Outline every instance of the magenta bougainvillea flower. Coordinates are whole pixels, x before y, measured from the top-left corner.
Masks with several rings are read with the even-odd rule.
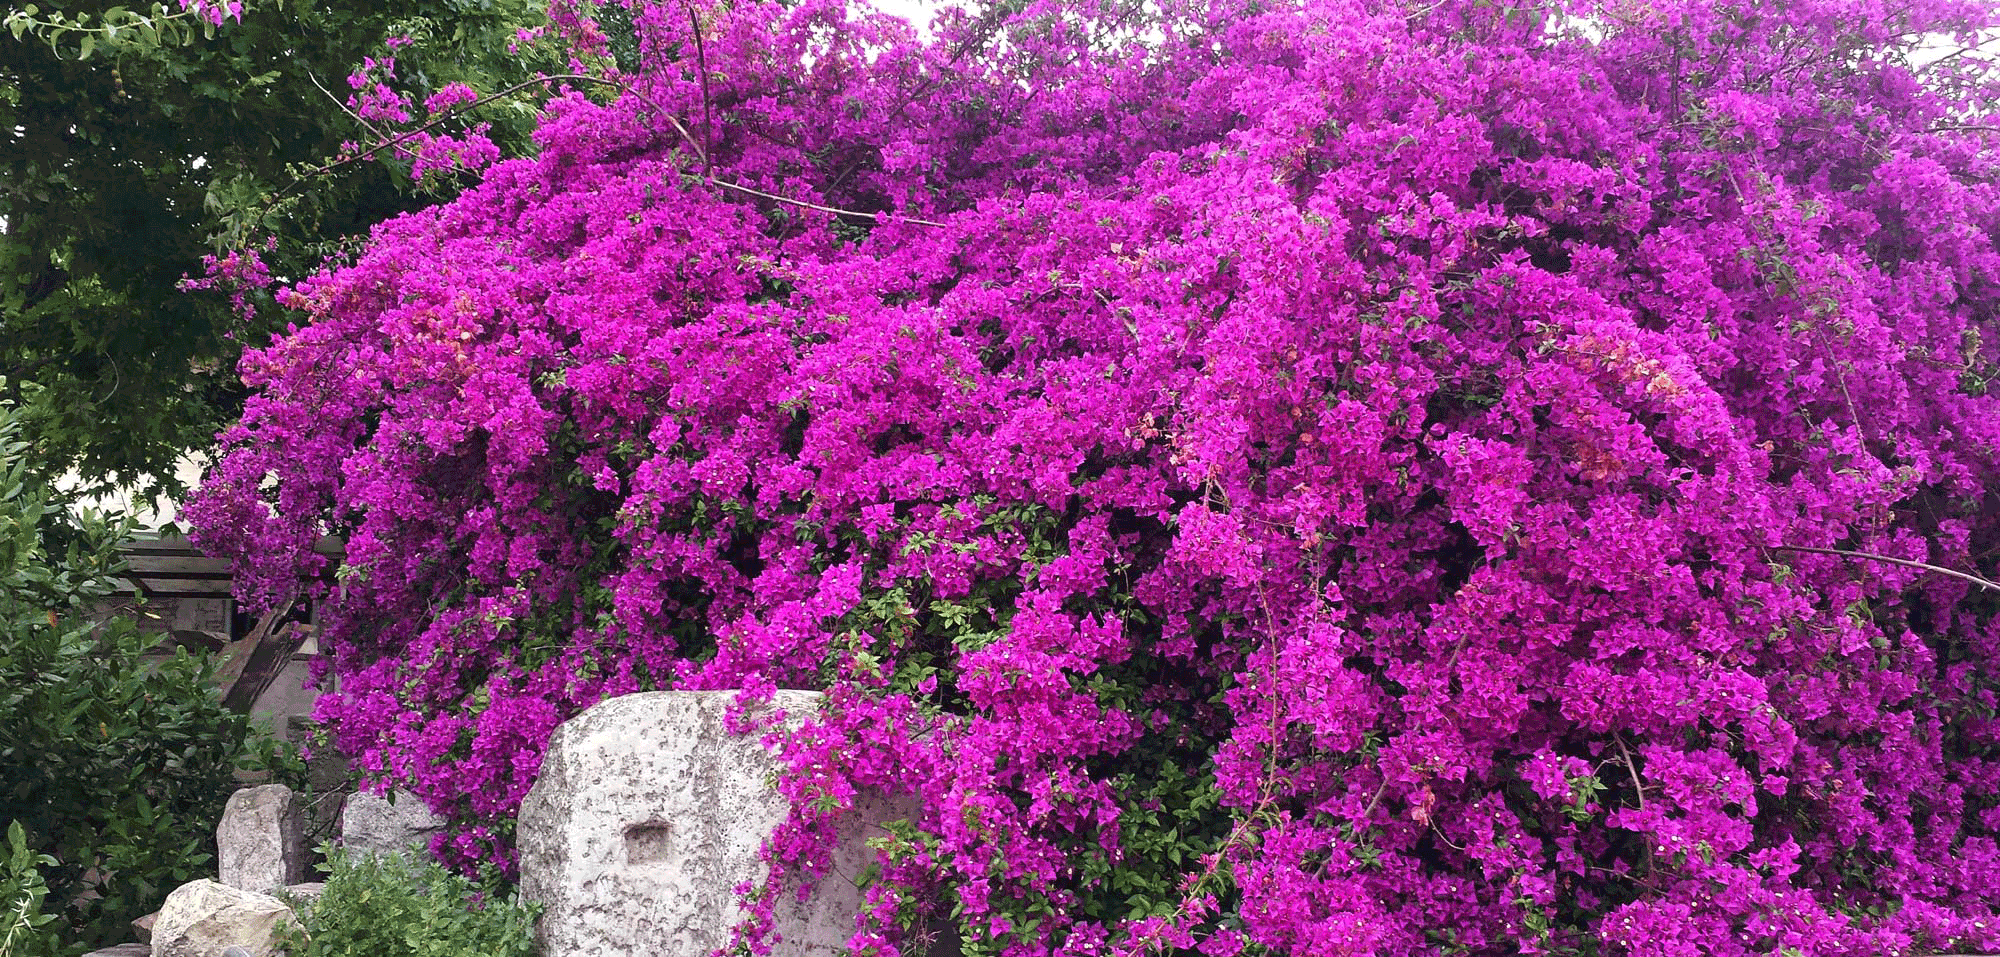
[[[205,548],[235,556],[246,599],[318,588],[337,687],[320,705],[342,749],[459,822],[442,853],[506,862],[510,820],[555,725],[600,698],[645,689],[824,689],[826,710],[783,747],[796,816],[771,842],[772,884],[745,890],[762,907],[821,869],[834,823],[859,792],[891,793],[919,810],[884,838],[856,950],[915,953],[916,927],[955,926],[970,953],[1878,955],[2000,948],[1999,594],[1975,580],[2000,568],[2000,257],[2000,80],[1975,48],[1992,10],[1951,0],[1497,4],[1483,0],[1029,0],[945,11],[929,35],[837,0],[636,6],[616,26],[559,8],[586,67],[621,49],[623,95],[568,93],[548,104],[534,157],[497,162],[459,199],[379,226],[363,252],[284,294],[308,320],[243,362],[254,397],[189,513]],[[347,543],[335,568],[310,547],[330,531]]]

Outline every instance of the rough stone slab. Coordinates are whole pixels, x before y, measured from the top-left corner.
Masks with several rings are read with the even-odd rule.
[[[767,783],[780,768],[754,735],[732,735],[724,723],[735,692],[658,692],[611,698],[559,727],[544,758],[539,777],[521,807],[517,829],[522,896],[545,907],[536,932],[544,957],[624,957],[631,954],[703,955],[727,944],[732,929],[744,916],[733,890],[739,883],[762,881],[767,869],[758,852],[762,843],[787,814],[787,803]],[[863,900],[855,884],[875,853],[864,844],[872,825],[902,815],[875,801],[862,803],[844,824],[832,871],[805,905],[788,896],[777,913],[775,957],[834,957],[844,954]],[[819,707],[818,693],[780,690],[771,702],[795,724]]]
[[[296,795],[285,785],[271,784],[238,790],[228,800],[217,830],[219,879],[223,884],[259,893],[305,880],[306,847],[304,837],[304,812]]]
[[[310,882],[286,886],[273,894],[293,908],[300,914],[308,913],[325,893],[325,882]]]
[[[82,957],[150,957],[151,949],[149,945],[144,943],[126,943],[89,952]]]
[[[131,923],[137,940],[142,943],[150,944],[152,937],[152,930],[159,913],[155,912],[133,919]]]
[[[341,811],[340,844],[351,854],[362,856],[403,853],[428,840],[431,835],[444,827],[445,822],[430,811],[420,798],[406,792],[396,791],[387,796],[367,793],[356,793],[348,797]]]
[[[307,882],[287,886],[284,891],[292,897],[304,901],[316,900],[324,894],[326,886],[324,882]]]
[[[292,911],[276,898],[208,880],[198,880],[181,886],[169,895],[158,916],[153,932],[152,957],[216,957],[227,947],[240,946],[252,957],[276,957],[279,929],[296,923]]]

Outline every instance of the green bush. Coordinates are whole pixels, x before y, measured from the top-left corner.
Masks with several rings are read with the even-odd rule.
[[[31,479],[11,411],[0,406],[0,828],[20,831],[28,858],[11,860],[0,889],[11,892],[1,907],[27,900],[25,887],[46,885],[40,911],[52,920],[31,929],[46,938],[45,945],[14,944],[22,955],[77,946],[104,946],[130,939],[129,920],[157,908],[173,887],[213,872],[214,827],[240,767],[252,763],[252,733],[246,717],[224,708],[212,685],[212,662],[178,651],[171,657],[149,656],[161,638],[140,633],[130,621],[92,622],[90,607],[111,592],[128,524],[94,516],[74,517],[52,502],[50,491]],[[41,864],[33,881],[21,877],[21,860]]]
[[[329,852],[324,894],[302,905],[302,933],[296,928],[282,939],[282,948],[289,957],[533,957],[536,951],[532,933],[536,910],[513,894],[501,891],[495,881],[482,884],[449,871],[431,860],[418,864],[403,856],[351,856],[335,849]]]
[[[40,868],[56,863],[54,858],[32,851],[26,844],[24,831],[17,821],[8,826],[5,846],[0,848],[0,957],[53,957],[58,951],[48,925],[54,921],[55,915],[43,913],[41,905],[48,891]]]

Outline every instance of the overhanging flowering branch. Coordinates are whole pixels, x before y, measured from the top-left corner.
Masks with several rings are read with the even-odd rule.
[[[436,115],[410,129],[364,147],[358,147],[348,155],[321,165],[294,178],[292,182],[273,195],[266,205],[266,214],[287,195],[307,182],[359,162],[370,161],[380,152],[394,149],[483,105],[535,88],[561,82],[579,82],[608,87],[639,99],[668,123],[699,160],[704,170],[703,181],[711,185],[791,206],[870,221],[876,220],[878,214],[798,200],[749,187],[713,176],[706,149],[676,116],[636,89],[609,79],[583,74],[553,74],[522,81]],[[902,216],[897,221],[930,227],[944,227],[943,223],[918,217]]]

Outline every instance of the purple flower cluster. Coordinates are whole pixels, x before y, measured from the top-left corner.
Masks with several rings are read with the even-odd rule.
[[[251,297],[261,294],[267,295],[274,282],[268,266],[262,259],[262,254],[272,252],[276,247],[275,239],[267,237],[263,244],[230,250],[219,256],[206,254],[202,257],[203,275],[199,277],[184,275],[177,287],[184,291],[207,290],[224,290],[228,292],[233,312],[244,321],[254,318],[257,308]]]
[[[473,124],[459,134],[434,132],[428,123],[389,139],[394,158],[409,164],[411,178],[420,181],[434,171],[473,173],[498,160],[501,152],[490,138],[491,123]],[[349,86],[356,91],[344,104],[351,114],[365,125],[381,124],[391,129],[411,124],[415,108],[408,93],[397,87],[396,57],[365,58],[363,65],[348,77]],[[434,120],[480,101],[478,92],[466,84],[452,82],[425,98],[421,114]],[[410,44],[408,37],[389,37],[385,44],[393,51]],[[343,152],[351,155],[365,148],[353,142],[343,144]]]
[[[837,0],[634,7],[640,65],[615,104],[559,96],[544,113],[535,158],[496,163],[460,198],[379,226],[365,252],[283,294],[309,321],[245,358],[248,412],[188,513],[204,548],[234,556],[248,600],[317,582],[338,688],[320,706],[343,749],[460,822],[443,853],[507,860],[508,823],[558,722],[601,698],[646,689],[824,689],[826,709],[780,747],[796,816],[771,842],[772,882],[745,891],[760,910],[822,870],[839,818],[861,792],[887,792],[918,810],[885,836],[856,951],[908,953],[925,918],[955,924],[976,954],[1901,954],[2000,948],[2000,598],[1969,580],[1999,566],[2000,154],[1993,149],[2000,78],[1976,54],[1914,62],[1917,46],[1995,26],[1984,5],[1950,0],[1669,0],[1648,4],[1037,0],[940,14],[931,38]],[[347,541],[334,569],[311,546],[328,532]],[[604,35],[565,7],[571,34]]]
[[[178,0],[182,11],[191,13],[213,26],[223,26],[227,20],[241,21],[244,5],[238,0]]]

